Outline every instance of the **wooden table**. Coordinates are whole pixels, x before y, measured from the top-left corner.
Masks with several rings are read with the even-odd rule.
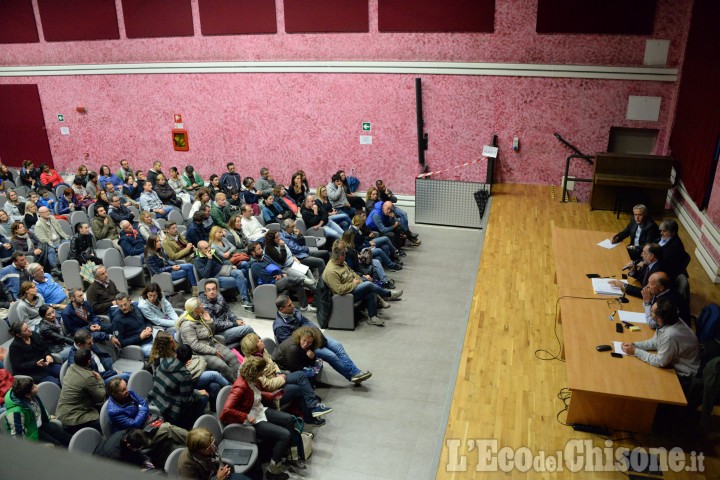
[[[629,260],[623,244],[609,251],[595,244],[610,237],[614,233],[554,228],[552,232],[556,266],[556,278],[560,296],[598,298],[592,299],[562,298],[560,305],[569,388],[572,392],[567,419],[568,424],[578,423],[605,427],[609,429],[636,432],[650,432],[658,404],[687,405],[686,399],[674,370],[654,367],[634,357],[627,356],[621,359],[611,357],[609,352],[597,352],[596,346],[602,344],[612,345],[613,341],[638,341],[650,338],[655,333],[646,324],[638,324],[642,331],[617,333],[615,327],[618,321],[618,314],[611,322],[608,317],[619,309],[638,312],[643,311],[641,299],[629,297],[630,303],[622,304],[607,296],[595,295],[586,274],[593,273],[621,278],[621,267]]]

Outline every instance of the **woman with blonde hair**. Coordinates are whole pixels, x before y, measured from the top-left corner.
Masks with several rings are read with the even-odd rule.
[[[25,211],[23,220],[28,230],[33,230],[36,223],[37,223],[38,219],[37,211],[38,209],[37,205],[31,201],[27,201],[25,205]]]
[[[164,419],[177,426],[186,429],[191,429],[195,421],[204,411],[208,401],[209,393],[204,390],[194,391],[192,375],[183,362],[177,359],[176,354],[177,345],[171,334],[160,330],[154,340],[150,356],[150,361],[154,367],[154,385],[147,399],[159,408]]]
[[[220,416],[220,420],[225,423],[235,423],[252,426],[256,432],[261,449],[272,449],[271,460],[264,478],[271,480],[285,479],[290,478],[284,471],[282,462],[288,451],[295,421],[292,415],[281,411],[267,408],[262,405],[261,401],[263,397],[271,399],[273,394],[260,391],[260,378],[264,373],[267,363],[262,357],[251,356],[246,358],[240,369],[240,374],[234,384]]]
[[[317,187],[316,191],[317,201],[320,207],[322,207],[328,215],[329,219],[340,225],[343,231],[347,229],[351,222],[350,218],[346,213],[336,210],[332,205],[327,196],[327,188],[325,184]]]
[[[142,237],[147,241],[151,235],[155,235],[162,241],[166,235],[157,221],[149,211],[142,211],[140,214],[138,224],[138,230]]]
[[[209,243],[211,248],[224,258],[229,260],[233,254],[237,251],[237,248],[229,241],[225,238],[225,229],[217,225],[216,225],[211,228],[209,235]]]
[[[333,410],[321,403],[316,395],[312,386],[303,372],[283,372],[265,349],[264,341],[255,333],[249,333],[241,340],[240,347],[244,356],[263,358],[267,363],[263,375],[259,377],[260,389],[266,392],[273,392],[283,389],[284,394],[280,399],[280,406],[289,404],[297,400],[306,423],[317,425],[325,425],[325,420],[321,416],[329,413]]]

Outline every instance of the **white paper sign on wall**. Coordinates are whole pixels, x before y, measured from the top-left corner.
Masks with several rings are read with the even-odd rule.
[[[662,97],[644,96],[629,96],[626,117],[627,120],[649,121],[658,121]]]
[[[372,136],[368,135],[361,135],[360,138],[360,144],[363,145],[371,145],[372,143]]]

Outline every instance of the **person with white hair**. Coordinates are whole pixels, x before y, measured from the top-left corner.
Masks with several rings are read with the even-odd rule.
[[[192,297],[185,302],[185,312],[180,318],[177,325],[182,343],[189,345],[193,352],[206,360],[208,369],[217,371],[229,382],[234,382],[237,377],[240,366],[238,359],[233,352],[214,338],[215,330],[213,320],[196,297]]]

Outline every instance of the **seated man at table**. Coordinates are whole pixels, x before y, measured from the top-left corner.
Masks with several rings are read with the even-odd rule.
[[[653,329],[659,328],[656,321],[652,318],[651,311],[651,307],[658,301],[662,299],[670,302],[677,309],[679,316],[686,324],[690,324],[690,313],[689,302],[685,299],[676,291],[672,289],[672,283],[669,276],[664,272],[656,272],[650,275],[647,285],[642,290],[642,295],[646,318],[649,327]]]
[[[663,259],[668,269],[668,275],[672,281],[679,275],[684,273],[687,277],[687,266],[691,260],[690,256],[686,251],[683,243],[678,234],[678,225],[676,221],[671,219],[665,219],[659,224],[660,236],[657,242],[663,250]]]
[[[651,365],[662,368],[670,367],[674,368],[680,380],[681,385],[685,388],[689,385],[692,378],[697,372],[700,367],[701,359],[698,339],[694,332],[683,322],[679,320],[676,307],[668,301],[663,299],[655,303],[652,307],[651,313],[658,325],[653,337],[644,341],[622,344],[622,349],[626,354],[633,355]],[[648,351],[653,350],[657,352],[652,354]]]
[[[631,273],[635,272],[635,278],[640,279],[641,283],[640,287],[633,285],[627,284],[618,280],[611,280],[607,283],[618,287],[626,294],[640,298],[642,298],[642,289],[647,285],[650,275],[656,272],[665,272],[666,268],[662,260],[663,254],[661,247],[655,243],[648,243],[643,248],[641,255],[643,267],[637,271],[635,262],[630,262],[624,267],[630,269]]]
[[[646,243],[654,241],[660,236],[658,227],[655,223],[649,216],[647,207],[642,204],[637,204],[633,209],[633,217],[625,228],[612,237],[612,243],[618,243],[630,236],[630,243],[627,248],[629,254],[631,259],[635,260],[639,259],[642,248]]]

